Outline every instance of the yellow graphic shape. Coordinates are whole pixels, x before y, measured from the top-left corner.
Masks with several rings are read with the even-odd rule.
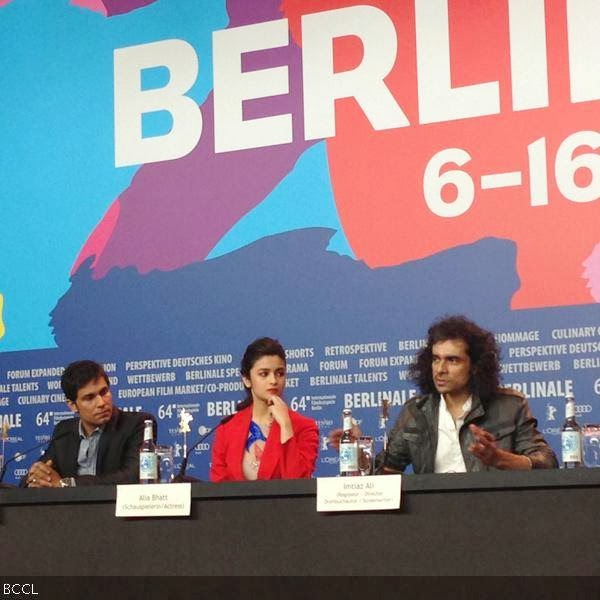
[[[4,300],[3,295],[4,294],[0,293],[0,338],[4,337],[5,332],[5,328],[2,315]]]

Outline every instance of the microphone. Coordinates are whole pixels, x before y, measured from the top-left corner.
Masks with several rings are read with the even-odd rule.
[[[50,446],[53,442],[66,436],[73,433],[71,430],[67,430],[53,437],[49,440],[38,444],[21,452],[18,452],[5,462],[0,473],[0,484],[1,484],[5,475],[8,465],[14,461],[20,458],[25,456],[31,452],[44,446]]]
[[[210,436],[221,426],[225,424],[233,418],[235,414],[228,415],[223,418],[211,429],[206,433],[200,437],[194,445],[190,447],[183,459],[179,470],[173,481],[177,483],[194,481],[198,481],[198,479],[190,477],[186,477],[185,473],[187,466],[189,457],[194,449],[201,443]]]

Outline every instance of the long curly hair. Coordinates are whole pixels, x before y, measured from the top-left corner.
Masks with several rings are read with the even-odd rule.
[[[428,330],[426,346],[419,351],[414,361],[409,367],[409,376],[417,385],[423,394],[437,393],[432,374],[432,348],[435,343],[456,339],[462,339],[467,344],[467,351],[471,361],[471,376],[469,384],[470,391],[479,395],[483,399],[488,398],[498,390],[500,383],[500,350],[493,333],[483,329],[462,315],[446,316],[433,323]]]

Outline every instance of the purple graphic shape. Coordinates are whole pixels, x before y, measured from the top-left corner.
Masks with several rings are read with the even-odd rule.
[[[102,0],[106,8],[107,17],[119,14],[123,14],[131,11],[154,3],[157,0]]]
[[[318,140],[304,141],[301,60],[301,50],[292,40],[285,48],[253,53],[244,58],[244,69],[259,69],[288,65],[290,94],[244,102],[244,119],[251,119],[266,115],[292,114],[294,142],[277,146],[214,154],[213,98],[210,94],[202,106],[203,132],[197,147],[188,155],[177,160],[145,165],[139,169],[128,189],[120,195],[119,217],[100,255],[96,254],[92,269],[94,279],[103,278],[111,268],[133,266],[142,274],[154,269],[172,270],[203,259],[228,230],[242,217],[262,201],[291,170],[301,154]],[[227,4],[231,27],[281,18],[278,8],[281,0],[265,0],[258,2],[243,0],[229,0]],[[100,252],[94,243],[82,250],[74,266],[74,272],[91,256],[91,249]],[[95,234],[102,238],[103,221],[96,227]]]

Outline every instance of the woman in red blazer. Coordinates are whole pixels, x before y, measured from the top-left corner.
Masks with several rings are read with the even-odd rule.
[[[247,395],[246,399],[238,405],[236,416],[217,429],[212,451],[210,479],[215,482],[223,481],[310,478],[314,470],[318,451],[318,429],[315,420],[303,416],[288,408],[282,397],[286,379],[286,366],[285,351],[279,342],[270,338],[259,338],[247,347],[241,362],[241,372]]]

